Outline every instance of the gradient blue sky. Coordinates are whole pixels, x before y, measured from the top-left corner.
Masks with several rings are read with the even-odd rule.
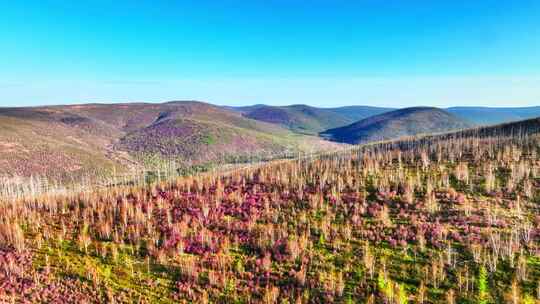
[[[540,105],[540,1],[416,1],[412,0],[344,1],[335,0],[271,1],[67,1],[27,0],[0,3],[0,106],[102,102],[145,101],[154,102],[185,99],[203,100],[218,104],[239,105],[260,103],[275,104],[303,103],[320,106],[361,104],[399,107],[417,105],[451,106],[460,105],[512,106],[519,105]]]

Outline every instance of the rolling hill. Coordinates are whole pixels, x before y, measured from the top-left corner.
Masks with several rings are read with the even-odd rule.
[[[393,111],[370,117],[344,127],[332,129],[322,132],[321,136],[335,141],[353,144],[384,140],[427,133],[434,133],[467,128],[471,127],[474,125],[446,111],[441,109],[430,107],[412,107]]]
[[[416,108],[397,110],[377,107],[359,106],[320,108],[303,105],[279,106],[256,105],[244,107],[222,107],[195,101],[173,101],[159,104],[143,103],[67,105],[24,108],[0,108],[0,176],[11,175],[29,176],[34,175],[45,175],[59,179],[93,175],[158,164],[170,159],[192,164],[203,163],[216,160],[225,161],[246,159],[253,153],[269,156],[289,152],[326,150],[334,148],[338,145],[316,137],[320,133],[324,137],[340,142],[355,143],[470,127],[472,121],[477,125],[493,124],[540,116],[540,107],[511,108],[455,107],[446,111],[433,108]]]
[[[249,111],[244,113],[243,115],[248,118],[275,124],[282,126],[298,133],[311,134],[316,134],[321,131],[326,129],[349,124],[351,120],[346,117],[329,110],[303,105],[293,105],[283,107],[265,106],[256,107]]]
[[[120,104],[92,104],[23,108],[0,108],[0,176],[19,176],[44,175],[57,179],[94,175],[129,168],[139,168],[172,159],[189,164],[203,163],[211,161],[226,161],[232,157],[245,159],[254,153],[268,157],[281,153],[318,150],[338,147],[317,137],[297,134],[276,125],[246,118],[239,113],[201,102],[191,101],[180,101],[157,104],[140,103]]]
[[[303,105],[275,106],[261,105],[257,105],[241,107],[228,107],[239,112],[248,118],[279,125],[298,133],[313,135],[330,128],[335,128],[347,125],[355,121],[374,115],[386,112],[393,109],[364,106],[352,106],[332,108],[322,108]]]

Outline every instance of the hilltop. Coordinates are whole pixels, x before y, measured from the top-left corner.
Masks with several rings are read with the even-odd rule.
[[[415,135],[442,132],[472,127],[473,124],[458,117],[444,110],[432,107],[413,107],[393,111],[373,116],[343,127],[328,130],[321,133],[321,136],[328,138],[335,141],[353,144],[357,144],[372,141],[377,141]]]

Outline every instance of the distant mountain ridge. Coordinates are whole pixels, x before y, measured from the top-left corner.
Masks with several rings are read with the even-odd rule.
[[[499,108],[493,107],[474,107],[455,107],[447,108],[446,110],[455,115],[473,122],[478,125],[491,125],[528,119],[538,117],[540,116],[540,106],[528,107],[503,107]]]
[[[479,126],[491,125],[522,120],[540,116],[540,106],[524,107],[483,107],[468,106],[464,107],[457,107],[441,108],[461,118],[469,121]],[[322,131],[320,125],[337,128],[360,120],[372,116],[399,109],[395,108],[366,106],[349,106],[325,108],[306,106],[311,108],[315,111],[331,112],[342,117],[331,122],[332,126],[328,124],[319,124],[319,127],[309,129],[313,133]],[[248,115],[254,111],[258,114],[254,115],[254,119],[260,119],[264,121],[265,116],[260,114],[265,108],[276,108],[283,109],[286,113],[289,106],[270,106],[262,104],[257,104],[252,106],[234,107],[225,107],[227,108]],[[288,128],[295,129],[294,123]],[[317,121],[318,117],[312,117],[313,121]],[[349,122],[345,124],[342,124],[344,120]],[[270,122],[284,125],[278,122]]]
[[[454,115],[442,109],[431,107],[413,107],[393,111],[373,116],[343,127],[331,129],[321,132],[321,136],[335,141],[353,144],[359,144],[374,141],[388,140],[406,136],[411,136],[421,134],[435,133],[468,128],[473,127],[473,124]]]
[[[149,160],[153,161],[174,158],[195,164],[231,156],[239,158],[255,153],[277,154],[285,152],[314,151],[336,148],[340,145],[316,136],[320,135],[338,142],[356,143],[424,133],[440,132],[480,125],[497,124],[540,116],[540,107],[513,108],[455,107],[446,110],[426,107],[413,109],[424,109],[423,114],[406,114],[412,110],[364,106],[321,108],[304,105],[276,106],[258,105],[243,107],[224,107],[196,101],[173,101],[162,103],[141,103],[91,104],[14,108],[0,108],[0,175],[52,175],[68,177],[84,174],[91,175],[123,167],[139,166]]]

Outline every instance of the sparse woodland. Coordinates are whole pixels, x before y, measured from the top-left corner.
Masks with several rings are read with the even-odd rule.
[[[118,187],[87,193],[38,197],[16,201],[6,200],[0,206],[0,302],[11,303],[386,303],[540,303],[540,140],[537,123],[524,129],[489,129],[369,145],[312,158],[271,162],[265,166],[222,174],[204,174],[141,187]]]

